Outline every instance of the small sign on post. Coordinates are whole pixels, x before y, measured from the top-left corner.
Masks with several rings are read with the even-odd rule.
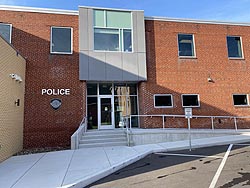
[[[185,108],[185,118],[192,118],[192,108]]]

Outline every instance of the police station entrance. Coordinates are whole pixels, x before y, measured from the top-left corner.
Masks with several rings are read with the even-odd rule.
[[[126,116],[138,114],[138,106],[137,84],[133,83],[87,83],[87,109],[88,129],[111,129],[120,128],[124,127],[124,119]],[[135,126],[138,125],[137,120],[138,119],[134,119],[133,125]]]

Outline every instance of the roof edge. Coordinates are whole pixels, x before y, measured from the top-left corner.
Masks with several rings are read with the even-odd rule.
[[[80,8],[87,8],[92,9],[107,10],[122,11],[133,12],[131,11],[144,12],[144,10],[137,10],[127,9],[113,8],[106,8],[102,7],[88,6],[77,6]]]
[[[0,5],[0,10],[14,11],[25,12],[30,12],[43,13],[58,14],[75,15],[79,15],[79,12],[78,11],[70,10],[57,9],[47,8],[40,8],[32,7],[18,6],[14,6]]]
[[[207,20],[190,19],[178,18],[159,17],[153,16],[151,17],[145,16],[144,19],[147,20],[159,21],[174,22],[178,22],[193,23],[206,24],[210,24],[227,25],[244,26],[250,26],[250,23],[244,22],[235,22],[223,21]]]

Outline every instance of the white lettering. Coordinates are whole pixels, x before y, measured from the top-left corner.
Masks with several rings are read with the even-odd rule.
[[[50,96],[51,95],[57,96],[58,95],[63,95],[61,96],[66,95],[70,95],[70,89],[42,89],[42,95],[46,95],[45,94]]]
[[[47,93],[46,91],[47,95],[52,95],[53,93],[52,89],[47,89]]]
[[[65,89],[65,95],[70,95],[70,89]]]
[[[42,95],[46,93],[46,89],[42,89]]]

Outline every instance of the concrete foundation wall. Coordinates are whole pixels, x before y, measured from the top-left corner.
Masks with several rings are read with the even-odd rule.
[[[25,80],[25,72],[26,64],[25,59],[21,56],[5,41],[0,37],[0,51],[1,55],[0,62],[0,120],[0,162],[19,151],[23,148],[23,131],[24,109],[24,102]],[[21,82],[16,80],[13,76],[18,75],[22,80]],[[15,103],[19,98],[19,106]]]
[[[134,129],[136,130],[132,130],[130,135],[131,145],[137,145],[150,144],[166,142],[170,142],[186,140],[187,140],[187,143],[189,139],[189,135],[188,130],[184,129],[174,130],[164,129],[166,130],[158,129]],[[239,133],[238,133],[233,130],[219,130],[215,131],[209,130],[199,130],[195,131],[191,131],[191,139],[207,138],[211,137],[224,136],[228,135],[241,134]]]

